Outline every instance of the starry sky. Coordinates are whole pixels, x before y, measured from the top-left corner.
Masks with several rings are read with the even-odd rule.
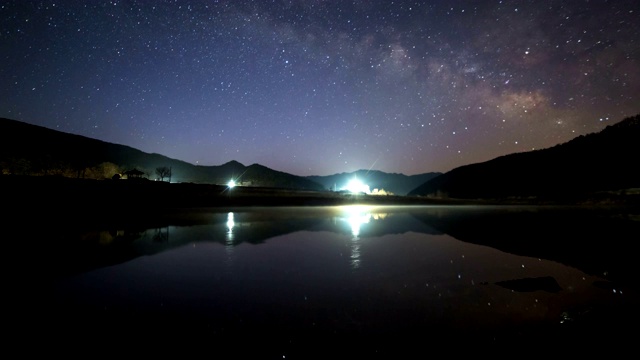
[[[0,0],[0,116],[140,149],[200,165],[220,165],[234,159],[248,166],[255,163],[299,176],[324,175],[367,169],[410,175],[431,172],[445,172],[462,165],[485,161],[506,154],[551,147],[640,113],[640,1],[603,1],[338,1],[328,0],[90,1]]]

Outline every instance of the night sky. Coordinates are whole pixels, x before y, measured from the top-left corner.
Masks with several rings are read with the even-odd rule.
[[[505,154],[546,148],[598,130],[640,112],[640,1],[358,1],[304,0],[278,1],[54,1],[0,1],[0,116],[140,149],[201,165],[220,165],[234,159],[248,166],[255,163],[296,175],[323,175],[367,169],[410,175],[435,171],[445,172],[462,165],[485,161]]]

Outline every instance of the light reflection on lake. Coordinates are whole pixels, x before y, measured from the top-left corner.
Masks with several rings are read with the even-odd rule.
[[[116,334],[120,337],[150,336],[217,346],[231,346],[237,352],[261,348],[263,357],[294,357],[340,350],[369,357],[442,344],[455,339],[485,346],[520,343],[565,345],[594,338],[593,331],[607,325],[609,334],[630,321],[637,322],[637,289],[631,280],[637,275],[625,246],[639,234],[637,222],[597,213],[524,208],[432,207],[378,207],[352,206],[319,208],[249,208],[179,211],[180,222],[170,215],[150,228],[117,227],[69,234],[67,247],[48,246],[46,255],[36,255],[38,271],[37,307],[34,311],[41,326],[29,328],[30,337],[70,337],[93,341]],[[625,346],[627,339],[608,336],[603,340],[610,345]]]

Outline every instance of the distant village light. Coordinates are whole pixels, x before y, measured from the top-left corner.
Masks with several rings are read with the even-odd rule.
[[[346,189],[350,192],[355,194],[360,193],[370,194],[370,190],[369,186],[363,183],[359,180],[355,178],[348,182]]]

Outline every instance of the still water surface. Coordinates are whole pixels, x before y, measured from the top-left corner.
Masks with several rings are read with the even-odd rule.
[[[370,358],[458,343],[483,346],[523,344],[537,348],[547,345],[585,347],[591,340],[616,350],[631,344],[626,327],[637,322],[638,291],[631,243],[639,238],[638,223],[631,214],[520,207],[344,207],[253,208],[178,210],[141,223],[113,224],[104,228],[66,229],[29,253],[35,264],[29,273],[29,324],[22,324],[25,337],[80,341],[140,344],[154,343],[197,344],[233,354],[260,353],[262,358],[303,358],[313,354],[356,354]]]

